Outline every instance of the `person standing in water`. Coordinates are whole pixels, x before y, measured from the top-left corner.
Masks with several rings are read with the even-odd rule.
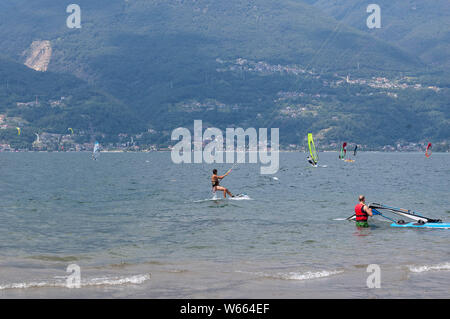
[[[356,224],[357,227],[369,227],[368,221],[368,216],[373,216],[372,209],[368,207],[365,203],[365,196],[360,194],[359,199],[359,203],[355,206]]]
[[[211,178],[212,185],[212,189],[214,193],[218,190],[219,191],[223,191],[224,198],[226,198],[226,194],[227,194],[232,197],[234,197],[227,188],[223,187],[219,185],[220,180],[227,176],[230,172],[231,170],[228,171],[225,175],[219,176],[217,174],[217,169],[213,169],[213,174]]]

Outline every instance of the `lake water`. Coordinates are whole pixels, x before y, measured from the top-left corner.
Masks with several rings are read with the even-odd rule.
[[[259,164],[240,164],[220,183],[235,193],[245,193],[247,197],[236,200],[214,200],[210,187],[211,170],[215,167],[223,174],[230,168],[230,164],[173,164],[168,152],[147,153],[102,153],[97,161],[92,161],[90,153],[0,153],[0,298],[52,297],[73,298],[395,298],[450,298],[450,230],[404,229],[391,228],[389,222],[378,217],[371,219],[369,229],[358,230],[354,224],[344,219],[352,214],[359,194],[364,194],[368,203],[373,202],[412,209],[430,217],[450,221],[450,154],[433,153],[430,159],[419,153],[393,153],[359,152],[354,163],[339,161],[335,152],[319,154],[321,167],[313,168],[306,162],[304,153],[280,153],[280,171],[274,175],[259,175]],[[72,263],[81,268],[81,289],[66,288],[67,268]],[[381,271],[381,288],[369,289],[366,282],[368,264],[378,264]]]

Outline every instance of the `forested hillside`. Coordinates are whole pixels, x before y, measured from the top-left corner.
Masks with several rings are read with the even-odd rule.
[[[23,128],[22,147],[31,148],[35,132],[66,134],[69,126],[86,141],[101,137],[104,142],[118,141],[119,134],[139,136],[141,145],[169,143],[171,130],[179,126],[192,126],[194,119],[203,119],[204,126],[279,127],[281,143],[302,145],[307,132],[313,132],[324,145],[349,140],[372,147],[403,142],[435,141],[444,142],[450,139],[449,118],[450,82],[442,68],[446,66],[449,53],[448,42],[442,43],[448,35],[449,25],[443,20],[449,16],[443,1],[436,2],[437,9],[406,11],[414,3],[421,8],[422,0],[399,6],[380,1],[383,11],[383,28],[369,31],[363,27],[368,15],[363,6],[353,1],[341,2],[320,0],[288,1],[208,1],[158,0],[76,1],[81,9],[81,28],[69,29],[66,25],[68,4],[53,0],[28,1],[22,0],[5,0],[0,3],[0,40],[4,48],[0,62],[2,84],[0,88],[0,111],[9,127],[0,132],[3,142],[16,141],[19,137],[14,132],[16,124]],[[407,20],[422,26],[407,31]],[[22,65],[41,69],[46,72],[35,71]],[[400,19],[400,13],[406,13],[406,19]],[[439,23],[440,31],[433,33]]]

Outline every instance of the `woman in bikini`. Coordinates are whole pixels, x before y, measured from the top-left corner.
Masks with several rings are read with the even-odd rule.
[[[217,169],[213,169],[213,174],[211,178],[212,185],[212,189],[214,193],[218,190],[221,191],[223,191],[224,198],[226,198],[226,194],[227,194],[232,197],[234,197],[227,188],[223,187],[219,185],[220,180],[222,179],[229,174],[231,170],[228,171],[225,175],[219,176],[217,174]]]

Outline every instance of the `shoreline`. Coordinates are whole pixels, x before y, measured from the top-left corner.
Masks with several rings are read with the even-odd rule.
[[[14,151],[0,151],[0,153],[92,153],[92,150],[74,151],[46,151],[24,150],[18,150]],[[170,153],[172,150],[154,150],[150,151],[146,150],[140,151],[114,150],[103,150],[99,153]],[[402,153],[421,154],[425,151],[394,151],[372,150],[363,151],[358,149],[358,153]],[[308,153],[308,151],[292,150],[279,150],[278,153]],[[339,153],[339,151],[335,150],[323,150],[319,153]],[[256,153],[259,151],[234,151],[233,153]],[[434,154],[445,154],[450,153],[450,151],[444,151],[446,152],[438,151],[433,151]],[[223,153],[229,153],[229,151],[223,151]],[[269,150],[261,150],[263,151],[272,152]],[[195,153],[192,150],[191,153]]]
[[[417,289],[426,285],[428,289],[422,289],[421,298],[448,298],[441,292],[446,290],[450,275],[450,263],[420,265],[400,264],[381,264],[382,274],[381,287],[377,289],[367,289],[367,265],[348,265],[341,267],[325,267],[309,268],[298,265],[285,266],[281,264],[264,263],[252,261],[228,262],[199,261],[159,263],[155,261],[132,264],[81,267],[81,275],[80,288],[67,287],[65,266],[58,262],[43,269],[27,268],[26,279],[19,280],[17,272],[14,280],[0,280],[0,298],[54,298],[70,298],[82,296],[84,298],[219,298],[256,298],[411,298],[417,298]],[[6,267],[5,271],[9,274],[13,269]]]

